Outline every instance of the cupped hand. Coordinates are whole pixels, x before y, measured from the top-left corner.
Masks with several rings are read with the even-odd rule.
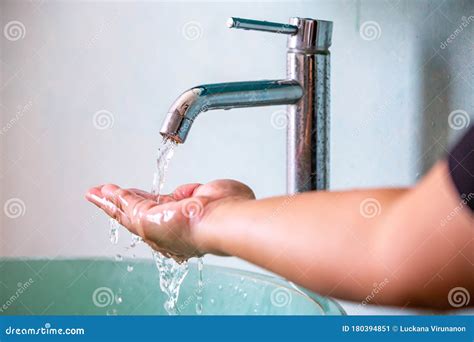
[[[206,240],[205,234],[200,234],[200,229],[206,219],[216,207],[223,203],[235,201],[255,199],[254,194],[250,188],[242,183],[232,180],[217,180],[206,184],[188,184],[177,187],[171,194],[157,196],[139,189],[123,189],[116,185],[110,184],[94,187],[87,192],[86,198],[133,233],[139,236],[154,249],[168,256],[181,260],[211,252],[218,253],[211,248]]]

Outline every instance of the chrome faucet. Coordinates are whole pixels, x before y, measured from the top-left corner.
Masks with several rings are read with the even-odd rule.
[[[291,18],[289,24],[285,24],[238,18],[230,18],[227,23],[228,28],[263,31],[288,35],[287,68],[287,78],[280,80],[268,80],[212,84],[196,86],[184,92],[172,105],[166,117],[160,132],[162,136],[184,144],[192,124],[199,114],[208,110],[278,105],[287,104],[287,190],[289,194],[313,190],[326,190],[329,185],[329,143],[330,57],[329,48],[331,44],[332,22],[303,18]]]

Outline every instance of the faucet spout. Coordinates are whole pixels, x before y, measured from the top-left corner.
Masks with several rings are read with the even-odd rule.
[[[298,102],[303,95],[303,90],[297,80],[287,79],[289,80],[268,80],[241,82],[221,83],[196,86],[184,92],[173,104],[170,108],[160,131],[161,135],[167,139],[171,139],[178,143],[184,143],[186,139],[192,124],[199,114],[208,110],[237,108],[292,104]]]
[[[287,35],[287,79],[213,84],[197,86],[186,91],[176,100],[169,110],[160,132],[165,139],[169,139],[183,144],[195,119],[200,113],[208,110],[277,105],[287,105],[286,115],[287,145],[287,192],[291,194],[314,190],[325,190],[329,189],[330,155],[330,51],[333,23],[329,21],[294,17],[287,24],[241,18],[230,18],[227,24],[229,28],[269,32]]]

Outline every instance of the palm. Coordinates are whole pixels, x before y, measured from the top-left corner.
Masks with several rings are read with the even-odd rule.
[[[102,209],[110,216],[116,219],[124,226],[132,232],[142,237],[154,249],[178,259],[184,259],[205,253],[195,241],[193,234],[197,226],[210,210],[225,200],[241,198],[250,199],[255,198],[252,190],[242,183],[231,180],[218,180],[203,185],[197,184],[189,184],[181,186],[168,195],[155,196],[147,192],[137,189],[122,189],[115,185],[106,185],[90,189],[86,197],[90,201]]]

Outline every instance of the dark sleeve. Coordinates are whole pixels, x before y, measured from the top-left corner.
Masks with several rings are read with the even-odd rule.
[[[449,154],[448,158],[449,170],[453,183],[461,198],[466,201],[466,203],[474,212],[474,124],[454,147]]]

